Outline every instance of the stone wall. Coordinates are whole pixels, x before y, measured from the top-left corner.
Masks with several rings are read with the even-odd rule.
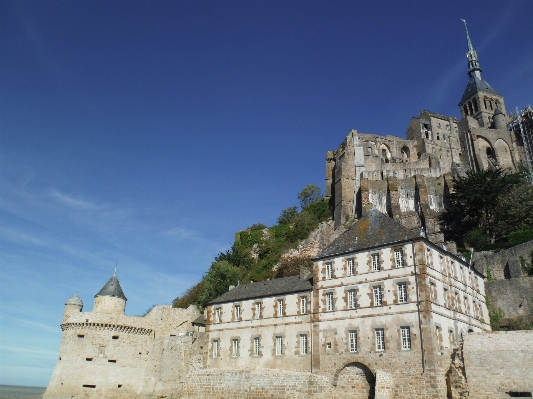
[[[515,331],[511,332],[471,333],[465,336],[463,348],[464,361],[469,391],[469,398],[507,398],[512,396],[508,392],[533,392],[533,331]]]
[[[343,368],[338,374],[324,374],[307,372],[281,371],[272,369],[232,370],[213,369],[197,371],[186,376],[180,385],[168,397],[172,399],[202,399],[221,398],[244,399],[266,398],[279,399],[362,399],[374,394],[375,399],[414,398],[442,399],[446,398],[446,391],[444,375],[440,370],[429,370],[424,373],[418,368],[409,368],[399,369],[394,372],[389,372],[378,370],[375,376],[372,372],[364,371],[355,363]]]
[[[494,310],[502,309],[504,318],[526,317],[530,319],[533,318],[533,277],[523,276],[523,272],[520,264],[520,257],[523,257],[529,263],[533,262],[533,241],[530,241],[496,253],[482,253],[478,254],[473,264],[476,269],[487,276],[490,275],[493,280],[485,281],[486,293]]]

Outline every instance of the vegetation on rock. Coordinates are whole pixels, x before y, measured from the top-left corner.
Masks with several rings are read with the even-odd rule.
[[[173,301],[173,307],[187,308],[191,303],[197,305],[202,309],[212,300],[228,291],[230,285],[264,280],[268,278],[276,278],[299,274],[302,268],[310,269],[312,265],[311,259],[297,256],[280,259],[281,255],[294,248],[304,239],[308,238],[310,233],[318,227],[319,223],[330,219],[331,215],[327,201],[324,201],[319,188],[315,185],[308,185],[297,195],[301,205],[301,212],[294,206],[282,210],[275,226],[267,227],[261,223],[254,224],[246,230],[237,233],[235,241],[229,249],[217,255],[209,270],[200,282],[191,287]],[[279,262],[278,268],[273,272],[273,267]]]

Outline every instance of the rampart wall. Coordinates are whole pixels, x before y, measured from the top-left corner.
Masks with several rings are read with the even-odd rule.
[[[511,331],[509,332],[475,333],[466,334],[464,341],[463,351],[469,394],[469,398],[507,398],[511,396],[509,392],[515,393],[524,392],[533,393],[533,331]]]

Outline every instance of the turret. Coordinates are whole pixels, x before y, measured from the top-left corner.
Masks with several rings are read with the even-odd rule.
[[[106,313],[113,313],[124,314],[127,299],[124,294],[117,277],[115,273],[104,286],[95,296],[93,310],[93,312]]]
[[[505,116],[502,111],[498,108],[496,108],[493,118],[494,124],[494,128],[500,130],[506,130]]]
[[[64,311],[62,322],[63,323],[65,323],[68,318],[72,315],[81,312],[83,308],[83,303],[81,299],[76,295],[74,295],[66,301]]]

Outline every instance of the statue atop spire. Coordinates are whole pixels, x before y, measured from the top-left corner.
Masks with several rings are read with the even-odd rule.
[[[469,68],[468,74],[471,77],[475,76],[476,78],[480,79],[482,70],[478,61],[477,54],[472,45],[468,30],[466,21],[463,18],[462,20],[464,23],[466,32],[468,49],[467,55]]]

